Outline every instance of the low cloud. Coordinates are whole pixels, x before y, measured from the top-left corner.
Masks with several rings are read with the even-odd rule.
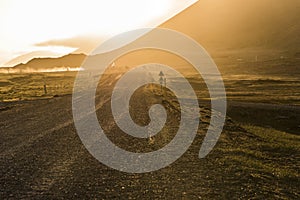
[[[43,47],[46,46],[60,46],[76,48],[78,49],[73,52],[76,53],[83,53],[88,54],[100,44],[103,39],[103,38],[92,36],[80,36],[76,37],[63,39],[59,39],[51,40],[35,44],[35,46]]]

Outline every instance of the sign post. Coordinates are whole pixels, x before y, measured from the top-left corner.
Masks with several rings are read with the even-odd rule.
[[[164,78],[165,75],[164,74],[161,70],[159,74],[160,77],[159,81],[161,86],[161,90],[162,92],[163,83],[166,87],[166,78]]]

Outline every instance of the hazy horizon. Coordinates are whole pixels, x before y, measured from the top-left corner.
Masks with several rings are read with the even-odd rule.
[[[0,13],[0,25],[3,29],[0,33],[1,42],[0,53],[0,66],[15,65],[19,63],[23,63],[35,57],[55,57],[65,55],[74,52],[87,53],[98,45],[102,41],[114,35],[134,29],[145,27],[155,27],[172,17],[183,10],[187,7],[196,2],[196,0],[186,0],[182,1],[168,0],[143,1],[137,0],[129,2],[117,1],[102,2],[91,0],[83,2],[73,2],[70,10],[69,3],[61,1],[45,1],[41,2],[37,1],[11,1],[7,0],[1,2]],[[68,9],[68,15],[64,14],[66,9]],[[34,56],[31,55],[34,51]]]
[[[256,48],[267,49],[272,49],[275,51],[288,51],[296,53],[300,51],[300,47],[299,43],[300,39],[300,16],[296,13],[300,8],[300,1],[295,0],[279,1],[275,4],[272,0],[252,1],[245,2],[240,0],[205,0],[199,1],[179,14],[174,12],[184,5],[190,5],[192,1],[188,1],[182,2],[182,5],[176,5],[170,0],[168,9],[161,11],[165,13],[156,24],[163,28],[168,28],[179,31],[193,38],[207,49],[209,53],[213,53],[218,50],[236,50],[246,48],[248,52]],[[19,55],[1,64],[0,67],[12,67],[18,64],[27,62],[33,58],[54,57],[58,57],[72,53],[82,53],[87,54],[107,38],[99,35],[79,35],[75,32],[72,37],[57,37],[49,36],[49,39],[33,44],[35,50],[22,53],[22,49],[17,50]],[[2,62],[6,54],[0,48]],[[175,16],[169,19],[168,16]],[[154,18],[149,17],[148,21]],[[171,13],[166,11],[171,9]]]

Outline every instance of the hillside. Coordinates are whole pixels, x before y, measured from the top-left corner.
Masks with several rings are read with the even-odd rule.
[[[285,51],[300,52],[300,17],[299,13],[300,5],[300,1],[296,0],[287,0],[283,1],[277,0],[253,0],[249,1],[233,0],[202,0],[197,3],[163,24],[162,27],[174,29],[184,33],[190,36],[212,51],[218,49],[229,50],[227,49],[258,48],[275,49]]]
[[[25,64],[19,64],[13,67],[14,70],[39,70],[63,68],[70,68],[68,69],[75,68],[79,68],[84,60],[86,56],[87,55],[81,54],[70,54],[57,58],[35,58],[31,60]]]
[[[256,67],[251,62],[258,58],[263,69],[251,70],[254,71],[264,71],[266,66],[271,66],[278,74],[289,70],[288,74],[298,70],[300,50],[300,16],[298,12],[300,8],[300,0],[287,0],[283,1],[277,0],[254,0],[250,1],[234,0],[202,0],[187,9],[161,25],[160,27],[173,29],[188,35],[200,43],[212,56],[217,63],[219,67],[239,64],[238,69],[230,67],[230,70],[237,71],[243,71],[246,66]],[[68,68],[78,68],[86,56],[82,54],[71,54],[58,58],[35,58],[24,64],[15,65],[14,69],[25,71],[26,69],[37,70],[41,69]],[[158,55],[148,55],[144,54],[134,59],[142,61],[131,61],[127,59],[118,64],[124,66],[143,62],[144,57],[158,58]],[[242,59],[248,63],[236,63]],[[283,70],[282,66],[286,66]],[[282,57],[287,59],[281,59]]]
[[[161,25],[160,27],[176,30],[189,36],[195,40],[205,48],[212,57],[218,66],[222,74],[243,75],[256,75],[279,76],[299,76],[300,52],[300,15],[297,13],[300,8],[300,1],[296,0],[288,0],[284,1],[276,0],[254,0],[250,1],[234,0],[201,0],[195,4]],[[173,57],[172,59],[161,52],[151,52],[148,50],[144,50],[127,55],[121,59],[117,65],[124,66],[128,66],[137,65],[143,63],[159,62],[167,64],[171,66],[186,66],[186,64]]]

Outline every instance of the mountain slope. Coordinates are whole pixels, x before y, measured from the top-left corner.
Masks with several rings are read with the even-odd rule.
[[[253,0],[249,1],[235,0],[201,0],[183,12],[166,22],[161,27],[169,28],[177,30],[190,36],[199,42],[205,47],[212,50],[219,49],[231,49],[252,48],[256,47],[295,51],[299,51],[300,45],[300,17],[299,13],[300,7],[300,0]]]
[[[35,58],[31,60],[25,64],[20,64],[13,67],[13,69],[24,70],[28,69],[33,70],[51,69],[58,68],[63,68],[61,67],[68,68],[79,68],[84,60],[86,56],[87,55],[81,54],[71,54],[56,58]]]
[[[234,60],[230,60],[222,61],[222,63],[235,62],[237,58],[250,59],[254,60],[257,55],[259,59],[266,60],[278,59],[283,56],[290,58],[294,57],[297,63],[299,59],[300,45],[300,16],[298,12],[300,9],[300,0],[253,0],[249,1],[237,0],[202,0],[187,9],[161,25],[160,27],[176,30],[188,35],[200,43],[216,60],[215,52],[221,52],[231,56],[234,54]],[[82,54],[73,54],[58,58],[37,58],[32,60],[25,64],[21,64],[14,67],[16,69],[51,69],[59,67],[71,67],[69,68],[79,67],[86,56]],[[119,63],[125,66],[131,64],[127,58],[127,62]],[[141,59],[146,56],[151,57],[150,55],[145,55],[134,59]],[[280,59],[278,63],[284,62]]]

